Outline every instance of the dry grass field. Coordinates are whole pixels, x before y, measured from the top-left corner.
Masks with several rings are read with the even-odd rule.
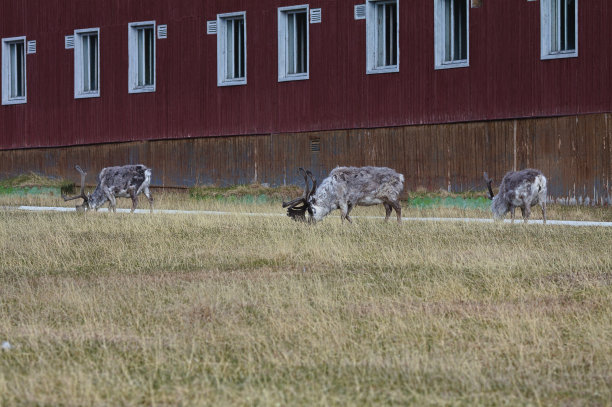
[[[279,204],[250,205],[191,199],[185,194],[156,194],[157,208],[229,210],[237,213],[229,216],[85,213],[29,213],[0,209],[0,342],[9,341],[12,349],[0,350],[0,405],[212,405],[216,406],[287,405],[611,405],[612,396],[612,229],[561,226],[408,222],[399,225],[358,215],[384,215],[383,207],[355,209],[355,224],[342,224],[336,215],[316,225],[297,224],[286,217],[246,217],[239,212],[282,212]],[[552,208],[549,219],[610,220],[612,209]],[[405,209],[404,216],[489,216],[485,211]],[[59,205],[57,197],[0,198],[0,207],[20,204]],[[541,218],[540,209],[534,209],[533,218]]]

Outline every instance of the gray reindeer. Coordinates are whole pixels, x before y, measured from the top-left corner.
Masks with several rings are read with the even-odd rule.
[[[310,171],[299,168],[304,177],[305,183],[304,195],[289,202],[283,202],[283,208],[287,208],[287,215],[295,220],[316,222],[321,220],[329,213],[335,209],[341,209],[341,219],[353,222],[349,215],[354,206],[369,206],[383,203],[386,211],[385,221],[389,219],[393,209],[396,211],[398,223],[401,223],[401,208],[399,200],[399,196],[403,189],[404,176],[389,168],[369,166],[365,167],[338,167],[331,171],[328,177],[324,179],[318,188],[316,180]],[[312,182],[312,187],[309,186],[308,177]],[[307,220],[306,213],[310,216]]]
[[[540,170],[532,169],[525,169],[520,171],[510,171],[504,176],[500,185],[498,194],[494,195],[491,184],[492,182],[485,171],[484,176],[488,189],[489,197],[492,201],[491,208],[495,219],[501,219],[510,211],[513,224],[515,217],[515,210],[518,206],[521,210],[525,223],[527,223],[531,213],[531,207],[539,204],[542,209],[544,225],[546,221],[547,180]]]
[[[151,214],[153,211],[153,198],[149,190],[151,179],[152,170],[144,165],[127,165],[103,168],[98,175],[97,184],[96,188],[93,193],[87,195],[84,193],[86,173],[82,170],[80,166],[76,165],[75,168],[81,175],[81,183],[80,194],[72,197],[61,196],[66,201],[82,198],[84,203],[77,205],[77,211],[89,210],[93,209],[96,210],[107,201],[109,201],[109,209],[116,213],[116,197],[130,197],[132,200],[132,205],[131,212],[134,212],[138,204],[138,195],[142,192],[148,198]]]

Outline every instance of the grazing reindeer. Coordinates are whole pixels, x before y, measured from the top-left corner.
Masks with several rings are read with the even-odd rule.
[[[491,185],[492,181],[485,172],[484,177],[487,184],[489,195],[489,199],[492,199],[491,208],[495,219],[501,219],[509,212],[511,212],[512,223],[514,223],[516,206],[520,208],[525,222],[527,224],[531,211],[531,207],[539,204],[542,209],[544,225],[546,221],[547,180],[540,170],[533,169],[526,169],[519,171],[510,171],[504,177],[500,185],[498,194],[494,196]]]
[[[349,213],[356,205],[365,206],[380,204],[384,205],[386,212],[385,221],[389,219],[393,209],[396,211],[398,223],[401,223],[401,208],[398,197],[403,189],[404,176],[389,168],[383,167],[369,167],[338,167],[331,171],[328,177],[323,180],[321,184],[317,189],[317,182],[310,171],[299,168],[305,179],[305,188],[303,196],[288,202],[283,202],[283,208],[288,208],[287,215],[296,220],[306,221],[306,211],[310,216],[309,221],[319,221],[334,209],[340,209],[342,213],[341,218],[352,222]],[[309,188],[308,178],[312,179],[312,187]]]
[[[138,204],[138,194],[143,192],[149,201],[151,213],[153,212],[153,198],[149,190],[149,186],[151,181],[151,169],[143,165],[129,165],[103,168],[98,175],[98,182],[96,188],[93,193],[86,195],[84,192],[86,174],[77,164],[75,168],[81,175],[81,185],[80,194],[72,197],[62,196],[65,201],[83,198],[83,203],[77,206],[77,211],[92,209],[96,210],[108,200],[109,202],[109,209],[116,213],[116,197],[130,197],[132,200],[132,205],[131,212],[134,212]]]

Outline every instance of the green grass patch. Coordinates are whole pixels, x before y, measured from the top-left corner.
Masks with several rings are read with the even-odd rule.
[[[58,191],[65,194],[73,193],[75,189],[75,183],[71,181],[60,178],[49,177],[31,172],[30,173],[6,178],[0,180],[0,193],[7,194],[12,194],[12,193],[21,195],[30,194],[37,194],[54,192]]]

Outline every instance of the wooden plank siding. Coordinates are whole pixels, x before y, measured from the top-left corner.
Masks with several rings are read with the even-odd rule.
[[[27,104],[0,106],[0,177],[30,171],[75,178],[73,167],[77,162],[93,173],[106,166],[140,162],[154,167],[154,186],[179,186],[265,182],[276,185],[301,181],[295,172],[298,165],[312,168],[319,177],[338,165],[385,165],[405,173],[408,188],[446,189],[458,192],[481,187],[483,170],[499,181],[509,168],[539,167],[549,178],[551,196],[597,196],[612,177],[611,117],[612,107],[612,3],[608,0],[580,0],[578,18],[578,58],[540,60],[540,2],[523,0],[484,0],[479,8],[469,9],[469,68],[434,70],[434,0],[399,0],[399,73],[366,75],[365,21],[353,19],[355,1],[337,0],[298,2],[275,0],[0,0],[0,38],[24,35],[37,42],[37,54],[27,55]],[[279,83],[277,69],[277,7],[306,3],[312,8],[322,8],[322,23],[310,25],[309,80]],[[216,35],[206,35],[206,22],[215,19],[218,13],[247,11],[247,86],[217,87]],[[168,39],[156,40],[156,92],[128,94],[128,23],[149,20],[168,25]],[[74,99],[74,51],[64,49],[64,37],[78,29],[100,27],[100,98]],[[311,139],[320,139],[320,152],[310,152]]]
[[[353,18],[354,0],[313,0],[307,3],[312,8],[322,8],[322,23],[310,25],[310,80],[277,82],[277,7],[295,4],[285,0],[0,0],[0,38],[22,35],[38,42],[37,54],[27,56],[27,105],[0,106],[0,149],[44,147],[150,140],[377,128],[416,125],[612,112],[612,46],[612,3],[608,0],[579,1],[579,57],[544,61],[540,60],[540,2],[523,0],[484,1],[482,7],[470,9],[469,31],[470,51],[469,68],[434,70],[434,31],[433,0],[399,1],[400,69],[398,73],[367,75],[365,56],[365,22]],[[245,10],[247,14],[247,86],[217,87],[216,36],[206,34],[206,23],[220,13]],[[157,87],[155,93],[129,94],[127,87],[128,63],[127,25],[131,22],[151,20],[168,25],[168,39],[157,40]],[[100,69],[101,97],[75,100],[73,87],[74,51],[64,49],[64,37],[78,29],[100,27]]]
[[[9,175],[32,171],[79,180],[73,165],[78,164],[90,171],[89,183],[94,182],[97,173],[102,167],[127,163],[143,163],[153,168],[153,186],[187,187],[199,184],[231,185],[256,182],[277,185],[304,182],[296,171],[299,166],[312,169],[317,177],[321,178],[338,165],[376,165],[392,167],[405,175],[407,191],[423,186],[429,190],[445,189],[454,192],[485,189],[481,174],[486,170],[498,183],[507,170],[534,167],[541,169],[549,179],[549,194],[553,197],[581,197],[599,200],[603,187],[612,181],[612,157],[610,145],[612,138],[611,114],[590,115],[432,125],[405,126],[384,128],[187,139],[175,139],[53,148],[25,149],[0,151],[0,173]],[[320,152],[311,152],[311,139],[320,139]]]

